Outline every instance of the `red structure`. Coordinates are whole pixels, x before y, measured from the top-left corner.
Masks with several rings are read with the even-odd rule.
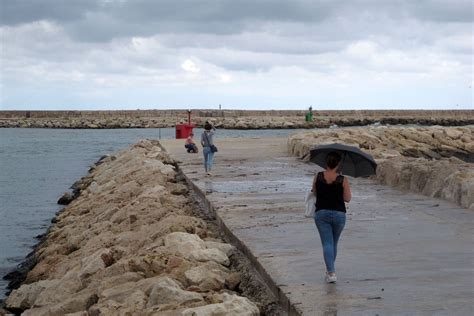
[[[196,126],[193,124],[191,124],[191,110],[188,110],[188,123],[186,124],[176,124],[176,128],[175,126],[176,132],[176,139],[182,139],[186,138],[192,133],[193,129]]]

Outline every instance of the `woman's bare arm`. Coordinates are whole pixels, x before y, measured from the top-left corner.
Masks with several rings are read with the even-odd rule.
[[[343,198],[345,202],[350,202],[350,201],[352,197],[351,191],[350,187],[349,182],[346,177],[344,177],[343,186]]]

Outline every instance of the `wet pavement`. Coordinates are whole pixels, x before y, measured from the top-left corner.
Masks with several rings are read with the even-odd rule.
[[[289,302],[292,313],[307,315],[474,315],[474,213],[446,201],[396,190],[367,179],[350,179],[353,197],[348,207],[346,226],[340,240],[336,265],[338,280],[337,284],[324,284],[325,269],[319,238],[313,220],[304,218],[304,198],[311,185],[313,174],[320,170],[316,165],[302,162],[286,152],[286,138],[216,139],[219,151],[215,157],[213,176],[205,176],[202,164],[202,154],[187,154],[184,149],[184,140],[161,140],[173,157],[181,161],[180,165],[186,175],[206,196],[225,225],[246,249],[277,289],[284,305]]]

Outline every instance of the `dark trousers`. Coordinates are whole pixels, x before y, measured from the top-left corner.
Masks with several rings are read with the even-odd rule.
[[[198,149],[196,145],[194,144],[185,144],[185,148],[186,148],[188,153],[197,153],[198,151]]]

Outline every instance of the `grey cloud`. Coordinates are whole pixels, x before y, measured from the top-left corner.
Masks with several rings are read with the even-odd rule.
[[[126,21],[169,21],[174,22],[178,21],[197,22],[201,23],[210,22],[228,22],[232,23],[236,21],[247,20],[251,21],[260,20],[270,20],[283,21],[287,20],[310,21],[318,21],[325,18],[333,10],[334,6],[330,1],[309,1],[299,0],[295,1],[273,0],[262,0],[258,1],[248,0],[223,0],[219,1],[209,0],[205,1],[183,0],[179,1],[169,0],[154,1],[150,0],[136,0],[134,1],[120,1],[112,2],[107,5],[103,6],[103,8],[120,19]]]
[[[70,21],[82,19],[87,12],[96,10],[99,6],[98,2],[94,0],[66,1],[56,0],[43,0],[39,1],[31,0],[2,0],[0,3],[0,25],[15,25],[43,20],[60,21]]]
[[[263,32],[259,33],[246,33],[226,35],[192,34],[176,34],[172,35],[166,34],[159,37],[161,42],[168,47],[173,48],[194,48],[217,49],[222,49],[238,51],[245,51],[259,53],[286,54],[295,55],[318,54],[332,52],[342,49],[345,44],[343,41],[331,40],[317,40],[310,37],[312,36],[295,36],[291,37],[288,35],[276,35]]]
[[[400,24],[407,19],[418,19],[439,22],[472,22],[472,4],[470,0],[454,0],[450,1],[432,0],[413,1],[409,0],[389,1],[368,0],[338,1],[323,0],[319,1],[303,0],[292,1],[274,0],[223,0],[219,1],[211,0],[200,1],[190,0],[127,0],[41,0],[1,0],[2,14],[1,25],[14,25],[42,20],[50,20],[62,26],[73,39],[86,42],[107,42],[115,38],[135,36],[151,36],[157,34],[178,34],[182,33],[226,35],[245,33],[257,33],[263,31],[276,34],[290,33],[294,37],[292,24],[300,26],[301,35],[312,37],[314,33],[328,38],[343,39],[347,36],[357,40],[357,23],[366,27],[362,31],[361,37],[371,33],[381,33],[386,31],[386,27],[379,27],[385,18],[396,20]]]
[[[345,1],[346,5],[341,5],[338,9],[348,9],[357,15],[376,16],[378,15],[387,16],[400,20],[409,18],[417,20],[437,22],[451,22],[470,23],[473,19],[473,4],[471,0],[401,0],[391,1],[369,0],[355,0],[351,1]]]
[[[147,36],[152,34],[190,32],[216,34],[233,34],[248,30],[253,30],[255,26],[268,21],[295,21],[313,23],[326,19],[334,10],[334,5],[327,1],[314,2],[310,1],[272,1],[266,0],[257,2],[248,0],[238,1],[227,0],[223,1],[192,1],[188,0],[180,1],[169,0],[157,1],[146,0],[124,1],[97,1],[89,0],[77,1],[47,0],[43,1],[25,0],[4,0],[2,4],[2,25],[13,25],[41,20],[49,20],[64,26],[74,38],[86,41],[107,41],[117,37],[132,36]]]
[[[254,73],[261,73],[270,71],[275,67],[296,67],[310,71],[323,72],[330,72],[334,70],[332,66],[326,63],[314,55],[297,54],[290,57],[286,54],[277,54],[270,52],[237,51],[230,49],[218,49],[196,48],[192,48],[185,51],[188,55],[195,56],[199,59],[207,63],[215,65],[227,71],[232,71]],[[184,55],[184,50],[179,51]]]
[[[381,51],[393,49],[414,54],[427,47],[446,53],[472,53],[472,49],[454,41],[450,43],[438,43],[440,38],[458,34],[465,35],[469,25],[451,22],[463,22],[467,18],[470,1],[395,1],[365,0],[343,1],[229,1],[182,1],[120,0],[111,1],[73,0],[68,1],[60,0],[0,0],[2,14],[1,25],[16,25],[15,29],[27,27],[31,21],[48,20],[60,31],[57,37],[42,37],[41,30],[32,25],[30,33],[6,37],[7,46],[18,46],[21,38],[23,56],[28,60],[48,60],[54,63],[72,63],[82,59],[84,67],[92,71],[96,68],[107,73],[124,72],[126,67],[150,66],[159,69],[170,67],[179,68],[179,59],[192,57],[231,71],[265,72],[274,67],[290,67],[295,66],[318,72],[329,72],[335,69],[318,61],[326,54],[343,55],[345,48],[352,43],[360,41],[375,41]],[[154,56],[141,56],[132,50],[126,51],[132,37],[153,37],[161,46],[152,50],[163,62],[157,63]],[[107,60],[112,49],[118,61]],[[466,60],[463,56],[460,60],[464,65]],[[20,58],[19,54],[8,55]]]
[[[414,1],[409,4],[412,8],[413,15],[421,19],[439,22],[473,22],[473,2],[470,0],[452,0],[448,1],[438,0],[424,0],[422,1]]]
[[[66,27],[74,37],[81,40],[98,41],[106,41],[115,37],[126,36],[149,36],[155,34],[175,34],[184,33],[207,34],[238,34],[242,32],[250,32],[257,31],[267,23],[272,22],[293,21],[313,23],[326,19],[333,8],[324,3],[317,5],[312,4],[306,5],[301,1],[289,4],[283,1],[263,1],[259,2],[249,1],[165,1],[155,2],[142,0],[111,4],[106,13],[100,10],[97,14],[88,14],[85,19],[66,24]],[[92,26],[96,32],[88,31]]]

